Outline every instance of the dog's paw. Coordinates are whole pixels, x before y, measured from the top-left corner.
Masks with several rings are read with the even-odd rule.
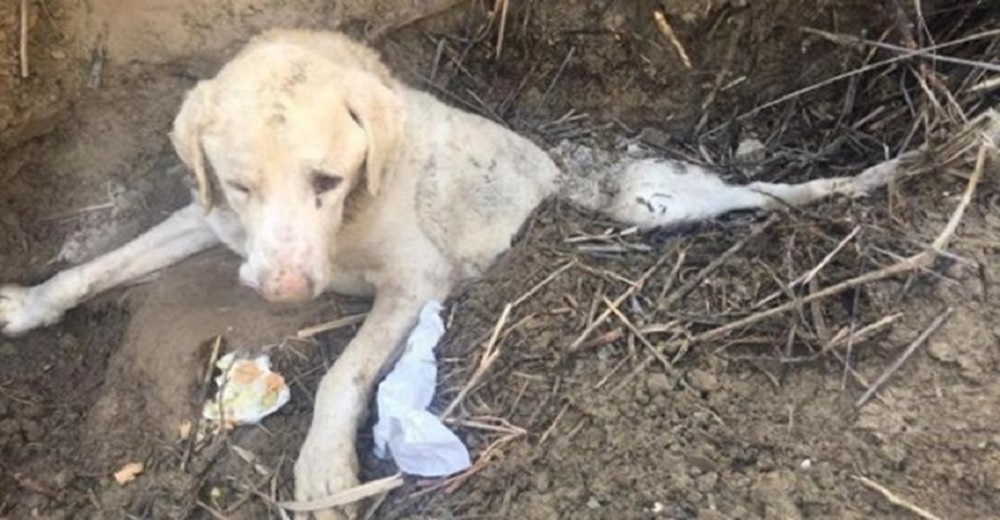
[[[18,336],[36,328],[57,323],[61,318],[65,310],[51,304],[40,295],[39,287],[24,287],[13,285],[0,286],[0,330],[5,335],[12,337]]]
[[[295,464],[295,494],[297,502],[307,502],[326,498],[359,485],[357,457],[352,443],[337,443],[328,438],[321,440],[314,440],[317,436],[309,435]],[[357,518],[357,503],[340,508],[314,511],[310,513],[298,513],[295,520],[353,520]]]

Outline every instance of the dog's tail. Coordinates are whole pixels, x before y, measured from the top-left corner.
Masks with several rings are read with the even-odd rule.
[[[736,210],[773,209],[784,206],[803,206],[833,195],[860,197],[890,182],[899,170],[895,160],[880,164],[854,177],[841,177],[815,180],[797,184],[755,182],[747,185],[728,184],[716,173],[694,164],[662,159],[625,158],[583,146],[564,142],[549,153],[562,169],[559,186],[559,197],[584,208],[602,213],[619,222],[644,229],[672,227],[708,220]]]

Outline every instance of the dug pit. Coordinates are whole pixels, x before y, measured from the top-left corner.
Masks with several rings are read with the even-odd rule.
[[[989,283],[1000,275],[996,170],[991,161],[946,255],[929,269],[859,286],[705,342],[689,344],[684,340],[921,252],[944,227],[973,168],[967,166],[923,172],[875,199],[830,202],[769,221],[745,214],[680,234],[637,234],[557,203],[541,208],[515,246],[484,279],[467,285],[448,302],[448,332],[440,349],[444,377],[434,410],[443,410],[464,386],[470,389],[450,424],[468,444],[476,462],[472,472],[446,481],[412,481],[370,506],[374,518],[902,518],[916,510],[942,518],[991,518],[1000,510],[999,299]],[[953,134],[968,117],[999,101],[986,68],[1000,64],[1000,11],[983,2],[818,0],[478,1],[326,0],[93,0],[88,3],[29,1],[23,25],[19,2],[0,2],[0,280],[28,284],[121,243],[186,202],[185,176],[165,136],[184,91],[213,72],[251,34],[274,25],[343,29],[374,42],[401,77],[464,109],[500,121],[548,146],[564,139],[606,143],[625,136],[670,156],[711,163],[735,180],[797,180],[851,172]],[[112,292],[68,314],[61,324],[14,340],[0,339],[0,518],[280,518],[272,502],[291,497],[291,465],[306,431],[317,381],[350,337],[357,320],[312,338],[294,338],[302,327],[364,312],[367,302],[333,297],[294,310],[267,306],[236,284],[236,259],[215,250],[171,269],[145,284]],[[199,447],[180,439],[178,429],[201,405],[205,367],[216,336],[230,349],[270,349],[292,390],[292,403],[264,421]],[[939,315],[943,323],[865,405],[855,402]],[[370,456],[370,428],[361,442],[365,479],[391,474],[395,468]],[[122,487],[111,474],[136,461],[144,472]],[[934,51],[966,62],[898,57],[934,45]],[[500,353],[481,379],[473,377],[487,346]],[[22,76],[21,30],[26,31],[27,78]],[[810,284],[790,284],[820,265]],[[521,301],[502,322],[505,304]]]

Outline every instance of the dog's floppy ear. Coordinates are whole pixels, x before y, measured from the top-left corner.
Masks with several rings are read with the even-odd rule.
[[[378,194],[387,163],[396,152],[402,136],[403,104],[396,91],[380,78],[373,74],[361,73],[349,80],[349,88],[346,102],[351,115],[364,129],[367,141],[365,178],[368,192],[373,195]]]
[[[202,81],[194,88],[188,92],[174,121],[170,137],[172,143],[179,157],[194,174],[197,185],[199,202],[205,212],[211,211],[213,203],[213,195],[210,183],[207,177],[203,148],[201,142],[202,133],[209,120],[208,113],[210,104],[208,99],[210,87],[209,83]]]

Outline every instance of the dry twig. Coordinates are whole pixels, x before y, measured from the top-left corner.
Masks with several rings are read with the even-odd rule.
[[[487,343],[481,358],[477,367],[473,374],[459,392],[440,416],[443,420],[449,418],[454,411],[465,398],[472,389],[478,384],[495,361],[499,355],[498,342],[500,334],[506,324],[514,304],[508,303],[504,308],[494,327],[492,334]]]
[[[934,332],[938,329],[953,312],[953,308],[949,307],[932,322],[903,352],[879,377],[856,402],[856,406],[860,407],[867,403],[870,399],[903,364],[930,336]]]
[[[404,481],[402,474],[398,473],[389,477],[371,481],[327,497],[307,502],[303,501],[295,501],[277,502],[277,506],[283,509],[295,512],[309,512],[337,508],[363,500],[369,497],[386,493],[403,485]]]
[[[198,441],[198,433],[200,424],[202,417],[202,410],[207,399],[211,387],[212,375],[214,371],[215,365],[218,360],[222,342],[222,336],[217,336],[213,342],[212,351],[206,369],[203,380],[203,384],[200,397],[198,402],[201,406],[195,415],[191,430],[188,436],[187,442],[180,466],[181,471],[186,471],[187,465],[193,452],[195,446]],[[220,414],[220,419],[224,418]]]
[[[307,339],[322,333],[362,323],[366,317],[368,313],[358,313],[360,314],[349,315],[324,323],[302,329],[296,333],[296,337],[300,339]]]
[[[852,477],[866,487],[879,493],[892,504],[907,510],[919,517],[925,520],[940,520],[940,518],[932,513],[899,497],[883,486],[863,476]]]
[[[660,10],[653,11],[653,17],[659,30],[674,48],[686,69],[692,69],[692,63],[682,43],[681,43],[672,27],[669,23],[664,13]]]
[[[765,222],[755,228],[751,232],[735,243],[731,247],[714,259],[694,276],[686,281],[657,305],[662,309],[668,309],[683,298],[732,257],[746,246],[750,242],[758,237],[779,219],[776,214],[772,214]]]
[[[29,74],[28,40],[29,22],[28,10],[29,6],[29,0],[21,0],[20,5],[20,40],[19,44],[20,62],[20,70],[22,78],[27,78]]]
[[[509,4],[509,0],[496,0],[496,4],[494,8],[494,15],[496,15],[499,10],[500,21],[498,31],[496,49],[496,59],[500,59],[502,52],[506,29],[506,25],[508,14]]]
[[[640,291],[651,276],[664,264],[668,257],[665,253],[657,262],[641,275],[639,279],[611,303],[611,305],[589,324],[585,329],[568,347],[568,351],[572,353],[577,351],[597,328],[607,320],[613,313],[612,308],[616,308],[620,305],[628,298]]]

